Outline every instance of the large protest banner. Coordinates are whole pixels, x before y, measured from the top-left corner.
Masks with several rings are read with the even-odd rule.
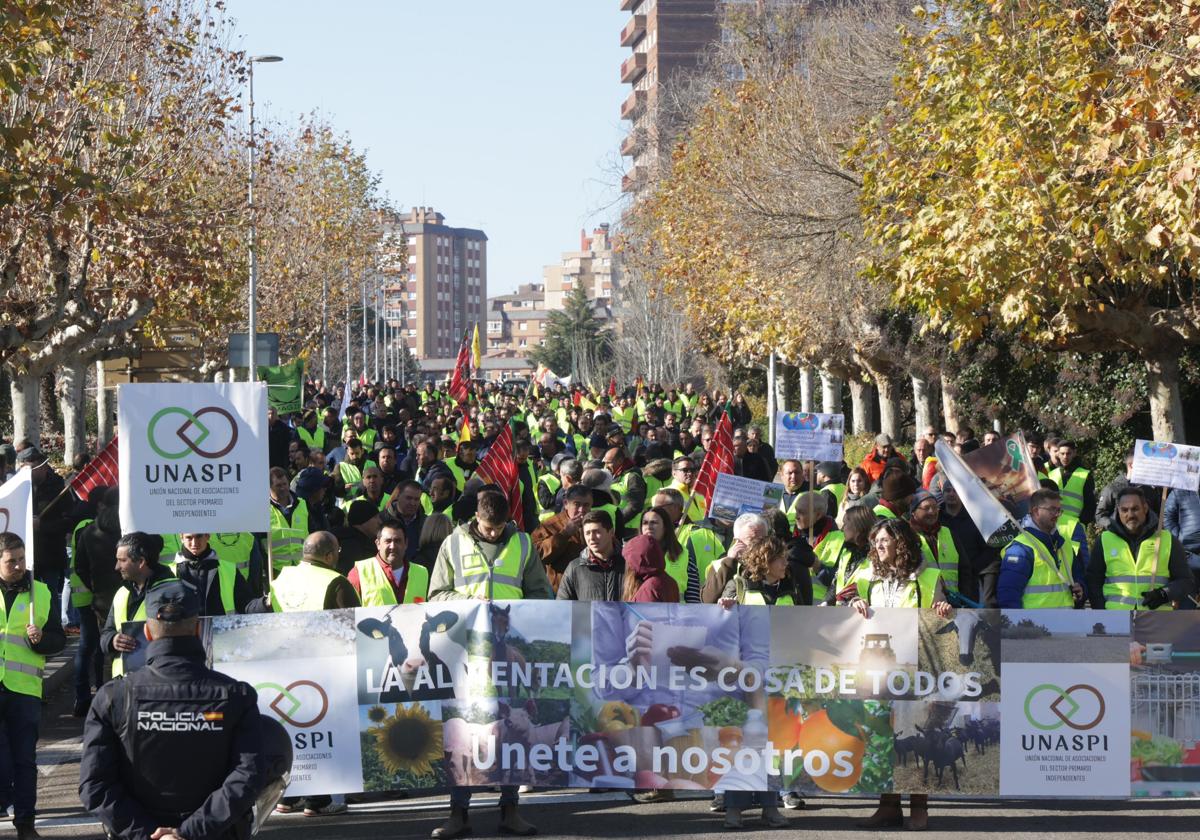
[[[31,469],[22,469],[0,487],[0,532],[11,532],[20,537],[25,543],[26,568],[32,570],[34,565],[33,546],[33,497],[32,474]]]
[[[195,384],[151,383],[122,385],[118,389],[118,420],[121,436],[119,462],[121,483],[120,512],[122,530],[165,534],[263,531],[269,521],[268,456],[266,435],[267,387],[262,383],[207,383]]]
[[[1196,491],[1200,486],[1200,447],[1178,444],[1139,440],[1135,443],[1130,482],[1170,488]]]
[[[781,789],[816,795],[898,792],[970,797],[1114,797],[1200,794],[1200,613],[958,610],[944,620],[931,611],[878,609],[866,620],[850,609],[564,602],[480,602],[467,600],[328,612],[214,618],[210,640],[214,667],[255,685],[262,711],[279,719],[292,735],[297,757],[290,794],[442,788],[451,785],[703,789]]]
[[[727,473],[718,473],[708,513],[710,517],[721,521],[732,522],[742,513],[756,513],[769,515],[780,509],[785,488],[782,484],[761,481]]]

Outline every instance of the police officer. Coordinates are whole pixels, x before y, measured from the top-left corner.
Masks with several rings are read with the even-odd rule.
[[[193,587],[175,579],[152,586],[145,598],[145,636],[149,643],[146,666],[102,687],[94,699],[84,726],[79,790],[82,805],[100,820],[111,836],[125,840],[245,840],[251,833],[252,809],[259,794],[290,767],[290,754],[280,755],[278,749],[264,750],[264,737],[275,743],[269,721],[261,719],[253,687],[205,667],[205,651],[198,637],[199,596]]]
[[[26,566],[24,541],[15,533],[3,532],[0,536],[0,619],[4,633],[0,640],[0,741],[3,751],[0,757],[0,809],[12,804],[18,840],[38,840],[39,836],[34,827],[37,771],[35,754],[41,718],[42,677],[46,657],[62,650],[66,642],[58,612],[52,609],[51,593],[47,585],[33,579]]]
[[[510,508],[506,495],[491,485],[480,488],[474,519],[456,528],[442,544],[435,562],[429,586],[429,601],[465,599],[485,600],[552,599],[554,593],[529,535],[519,531],[510,518]],[[471,833],[468,812],[472,792],[469,787],[451,787],[449,819],[432,833],[434,840],[450,840]],[[517,786],[501,786],[500,803],[501,815],[500,832],[524,837],[535,834],[537,829],[519,816]]]

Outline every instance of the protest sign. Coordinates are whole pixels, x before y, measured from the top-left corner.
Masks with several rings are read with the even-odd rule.
[[[1132,471],[1129,479],[1131,483],[1195,491],[1200,489],[1200,447],[1171,443],[1162,443],[1138,439],[1135,444]]]
[[[781,412],[775,416],[775,449],[777,458],[781,460],[788,459],[820,461],[839,461],[843,459],[844,433],[844,416],[840,414]]]
[[[708,512],[709,516],[718,520],[731,522],[743,513],[768,513],[780,508],[785,487],[781,484],[766,482],[734,475],[729,473],[718,473]]]
[[[118,417],[121,439],[119,458],[121,484],[120,513],[122,530],[164,534],[232,532],[256,532],[266,530],[269,521],[267,436],[266,431],[266,386],[261,383],[214,383],[192,384],[154,383],[121,385],[118,392]]]
[[[865,619],[850,609],[525,601],[484,603],[464,600],[325,612],[215,617],[210,642],[214,667],[256,686],[261,711],[283,722],[298,754],[289,794],[429,789],[460,785],[715,790],[789,789],[807,795],[930,793],[945,797],[1114,797],[1200,794],[1200,715],[1193,701],[1200,683],[1200,613],[1054,610],[957,610],[947,619],[929,610],[876,609]],[[630,660],[625,641],[636,631],[648,638],[648,654]],[[718,669],[697,666],[689,648],[723,664]]]
[[[285,365],[258,367],[258,378],[267,384],[268,405],[282,415],[301,411],[303,405],[305,360],[302,355]]]
[[[32,571],[34,565],[33,538],[33,491],[31,469],[22,469],[0,487],[0,532],[11,532],[20,537],[25,543],[26,568]]]
[[[995,548],[1003,547],[1017,535],[1020,529],[1010,513],[992,493],[984,483],[957,453],[940,438],[935,444],[935,453],[941,470],[957,492],[965,508],[987,543]]]
[[[1040,488],[1037,474],[1030,457],[1022,433],[1018,432],[962,456],[963,460],[994,496],[1011,510],[1015,510]]]

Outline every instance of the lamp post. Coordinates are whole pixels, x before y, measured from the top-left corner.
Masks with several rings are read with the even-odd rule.
[[[257,379],[257,323],[256,300],[257,270],[256,249],[256,234],[254,206],[255,140],[253,79],[254,63],[275,63],[283,60],[280,56],[272,55],[251,56],[248,63],[249,103],[248,111],[249,119],[248,180],[249,240],[248,335],[248,380],[252,382]]]

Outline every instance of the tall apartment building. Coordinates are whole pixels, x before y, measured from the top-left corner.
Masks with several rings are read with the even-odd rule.
[[[544,266],[545,310],[564,309],[566,296],[576,287],[583,287],[589,298],[611,308],[614,290],[618,285],[609,225],[603,224],[595,228],[590,236],[582,229],[580,233],[580,247],[578,251],[563,252],[560,264]]]
[[[635,192],[656,167],[672,139],[660,122],[660,90],[675,74],[695,69],[707,48],[720,36],[719,15],[721,0],[619,0],[621,10],[631,12],[631,17],[620,33],[620,46],[631,48],[631,54],[620,66],[620,82],[631,86],[631,91],[621,107],[620,117],[630,122],[630,130],[620,147],[621,154],[632,159],[622,183],[624,192]]]
[[[391,221],[391,230],[404,237],[407,250],[407,270],[388,287],[387,306],[389,320],[399,324],[408,347],[418,360],[456,356],[464,332],[483,320],[487,291],[487,235],[480,230],[447,226],[443,215],[430,207],[414,207],[408,215]]]

